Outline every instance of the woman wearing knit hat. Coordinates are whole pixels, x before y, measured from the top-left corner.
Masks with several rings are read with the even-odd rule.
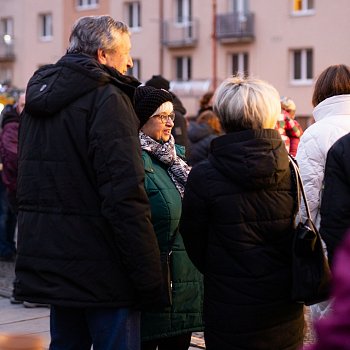
[[[189,349],[192,331],[203,331],[202,312],[203,290],[202,277],[189,259],[180,234],[178,228],[181,212],[184,189],[190,169],[183,158],[185,152],[183,147],[175,144],[171,131],[174,125],[174,117],[172,96],[168,91],[148,86],[141,86],[136,89],[134,100],[135,110],[140,122],[140,129],[139,134],[145,171],[145,186],[150,202],[153,223],[161,253],[171,252],[172,300],[172,305],[159,310],[149,311],[142,313],[141,322],[142,350],[168,349],[185,350]]]

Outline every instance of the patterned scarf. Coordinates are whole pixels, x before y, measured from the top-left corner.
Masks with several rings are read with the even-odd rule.
[[[169,141],[163,144],[156,141],[141,131],[139,133],[139,137],[142,149],[146,151],[158,160],[168,166],[167,172],[174,183],[176,187],[180,194],[181,198],[183,198],[184,190],[188,175],[191,169],[184,160],[179,157],[176,153],[175,144],[173,136],[171,134]]]

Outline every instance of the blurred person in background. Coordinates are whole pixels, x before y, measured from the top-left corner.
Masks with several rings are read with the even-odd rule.
[[[199,109],[197,113],[197,117],[199,117],[199,116],[202,112],[210,110],[211,112],[213,109],[213,101],[214,91],[209,91],[204,94],[201,97],[199,101]]]
[[[18,136],[19,120],[25,104],[25,92],[19,94],[17,101],[12,105],[7,105],[2,112],[1,121],[0,146],[0,153],[2,165],[1,180],[1,186],[4,186],[2,198],[2,212],[5,218],[1,220],[0,237],[0,256],[1,260],[14,260],[16,253],[15,233],[16,229],[17,219],[16,189],[17,185],[17,172],[18,150]]]
[[[330,66],[321,73],[316,81],[312,98],[312,103],[314,107],[313,114],[316,123],[309,126],[304,132],[299,144],[298,151],[296,156],[300,169],[306,195],[308,199],[312,219],[318,228],[320,224],[320,199],[322,194],[322,190],[327,153],[332,145],[341,137],[350,132],[350,70],[348,66],[342,64]],[[302,205],[301,209],[302,219],[306,218],[305,208]]]
[[[320,228],[321,216],[320,212],[324,181],[325,168],[328,151],[335,142],[350,131],[350,71],[349,67],[343,64],[329,66],[323,70],[317,79],[314,88],[312,99],[312,103],[314,107],[313,114],[316,123],[311,125],[305,130],[298,147],[296,158],[298,162],[306,196],[307,197],[312,219],[318,229]],[[310,306],[312,321],[325,316],[331,309],[331,302],[326,301]],[[304,204],[302,204],[300,210],[300,217],[303,222],[307,217]]]
[[[189,165],[193,166],[202,160],[208,157],[211,141],[218,136],[222,134],[222,130],[221,125],[219,119],[215,113],[211,110],[206,110],[200,114],[196,121],[190,123],[188,130],[188,135],[190,143],[190,150],[188,160]]]
[[[280,133],[288,152],[295,157],[297,152],[297,150],[301,135],[304,133],[300,125],[295,119],[295,115],[296,107],[294,101],[287,97],[281,97],[281,113],[279,118],[276,124],[276,128]]]

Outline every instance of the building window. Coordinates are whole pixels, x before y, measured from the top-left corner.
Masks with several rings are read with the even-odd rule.
[[[139,29],[141,26],[141,6],[139,1],[135,1],[135,2],[126,3],[127,17],[128,21],[128,25],[130,29]]]
[[[313,77],[313,53],[312,49],[302,49],[298,50],[292,50],[292,82],[297,83],[308,83],[306,84],[312,83]]]
[[[12,75],[12,70],[9,68],[0,68],[0,92],[1,90],[1,85],[11,85],[12,79],[13,73]]]
[[[2,18],[1,21],[1,32],[0,32],[2,36],[8,35],[13,36],[14,29],[13,28],[13,19],[11,18]]]
[[[296,14],[308,14],[314,12],[314,0],[293,0],[293,12]]]
[[[40,17],[40,35],[41,39],[46,40],[47,40],[51,39],[53,35],[53,31],[52,14],[41,14]]]
[[[80,9],[87,9],[94,8],[98,7],[99,3],[99,0],[77,0],[77,8]]]
[[[7,45],[11,45],[13,42],[13,35],[14,31],[13,26],[13,19],[11,18],[2,18],[0,21],[0,26],[1,24],[0,30],[0,34],[1,42],[5,43]]]
[[[192,0],[177,0],[176,3],[176,19],[177,23],[187,23],[191,21],[192,19]]]
[[[249,11],[249,1],[247,0],[233,0],[229,3],[231,4],[231,9],[230,7],[231,12],[243,14],[247,14]]]
[[[232,54],[231,59],[231,70],[230,74],[235,75],[242,75],[247,77],[249,74],[248,68],[249,62],[249,58],[248,53],[235,53],[237,54]]]
[[[130,75],[134,77],[139,80],[141,80],[141,63],[140,59],[133,59],[133,66],[132,68],[128,68],[127,75]]]
[[[176,79],[179,81],[186,81],[191,80],[192,76],[192,61],[191,57],[186,56],[176,57]]]

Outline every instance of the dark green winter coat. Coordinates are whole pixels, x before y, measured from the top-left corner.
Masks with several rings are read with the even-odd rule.
[[[167,166],[148,154],[146,151],[142,151],[142,157],[144,162],[145,174],[145,187],[150,201],[152,220],[161,252],[166,252],[168,248],[171,237],[176,236],[172,249],[173,304],[171,307],[166,308],[152,312],[143,312],[141,319],[141,332],[143,341],[162,338],[169,337],[194,331],[203,331],[202,312],[203,291],[202,280],[202,276],[189,259],[184,247],[183,241],[178,229],[182,206],[181,197],[173,182],[167,172]],[[184,148],[177,145],[176,148],[178,155],[184,156]]]

